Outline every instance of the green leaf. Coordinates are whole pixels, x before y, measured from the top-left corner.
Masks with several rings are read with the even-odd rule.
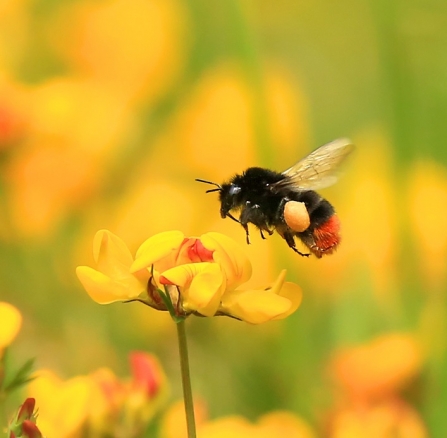
[[[14,377],[12,377],[11,381],[4,383],[4,392],[11,392],[16,389],[35,379],[35,377],[31,376],[32,371],[34,367],[35,358],[31,358],[23,364],[21,368],[17,372]]]

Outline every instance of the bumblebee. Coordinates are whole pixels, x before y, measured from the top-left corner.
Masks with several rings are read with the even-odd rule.
[[[262,238],[265,239],[265,233],[271,235],[276,231],[286,242],[291,249],[302,256],[309,256],[312,252],[317,258],[334,253],[340,242],[340,222],[333,206],[315,191],[330,186],[337,181],[337,171],[340,165],[355,148],[350,140],[344,138],[335,140],[318,148],[294,165],[281,173],[260,167],[250,167],[241,174],[237,174],[221,185],[207,180],[196,179],[196,181],[216,186],[205,193],[219,192],[220,212],[222,218],[228,217],[240,224],[245,230],[247,243],[250,243],[248,224],[252,224],[259,229]],[[310,253],[302,253],[296,248],[296,237],[309,249]]]

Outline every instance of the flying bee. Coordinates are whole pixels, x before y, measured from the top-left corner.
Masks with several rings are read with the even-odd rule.
[[[250,167],[241,174],[237,174],[221,185],[213,182],[200,179],[196,181],[217,186],[205,192],[218,192],[221,205],[220,212],[222,218],[228,217],[241,224],[245,231],[247,244],[251,243],[247,224],[252,224],[260,230],[261,238],[265,238],[264,231],[270,235],[276,231],[295,252],[303,256],[310,256],[297,250],[295,236],[318,258],[333,253],[340,242],[340,223],[333,207],[329,202],[314,191],[334,184],[337,180],[336,169],[355,148],[350,140],[342,138],[321,146],[293,166],[281,173],[267,169],[256,167]],[[239,219],[232,215],[239,212]]]

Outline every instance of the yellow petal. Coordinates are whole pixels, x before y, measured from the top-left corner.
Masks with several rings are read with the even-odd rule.
[[[167,231],[155,235],[146,240],[139,248],[137,251],[135,260],[131,267],[131,272],[135,272],[142,269],[149,267],[156,262],[168,256],[173,252],[178,250],[184,239],[184,234],[179,231]]]
[[[133,261],[133,258],[129,250],[123,241],[117,236],[107,230],[100,230],[95,234],[93,245],[93,252],[94,258],[97,264],[98,270],[112,278],[124,275],[128,275],[130,267]]]
[[[162,273],[162,276],[174,284],[180,287],[183,299],[183,306],[189,310],[197,311],[206,316],[213,316],[216,312],[219,306],[225,287],[225,279],[218,264],[205,262],[203,263],[185,264],[171,269]]]
[[[54,436],[60,437],[77,436],[81,436],[81,427],[84,425],[89,413],[90,405],[91,388],[92,384],[89,378],[80,376],[64,381],[59,378],[53,373],[49,371],[41,371],[37,373],[37,378],[30,383],[27,389],[29,395],[37,399],[39,414],[38,426],[42,433],[49,437]]]
[[[87,266],[81,266],[76,268],[76,273],[83,286],[92,299],[100,304],[104,304],[136,298],[140,293],[144,291],[145,285],[129,274],[126,278],[121,279],[121,281],[117,281],[112,279],[106,275]]]
[[[233,240],[222,234],[214,232],[203,234],[200,239],[204,247],[209,250],[214,251],[213,255],[214,261],[220,265],[227,279],[227,288],[231,288],[233,289],[245,282],[251,277],[252,271],[251,263],[240,246],[235,242]]]
[[[219,266],[215,264],[211,264],[207,270],[201,273],[194,278],[190,286],[188,293],[188,298],[184,305],[189,307],[194,308],[203,315],[208,316],[213,316],[218,310],[225,287],[225,279]]]
[[[267,289],[268,290],[272,293],[277,294],[279,293],[283,285],[285,278],[286,274],[286,270],[282,270],[275,281],[272,286]]]
[[[267,435],[262,434],[260,430],[246,419],[239,416],[230,416],[226,417],[220,418],[208,422],[199,428],[199,436],[209,438],[227,438],[230,436],[233,438],[245,438],[250,437],[263,438],[267,438]]]
[[[290,438],[316,438],[316,434],[312,429],[309,424],[299,417],[289,412],[283,411],[273,411],[261,417],[258,423],[262,428],[263,432],[268,433],[269,438],[281,438],[285,437]]]
[[[293,283],[288,282],[284,283],[285,278],[286,274],[286,270],[282,270],[272,286],[268,291],[275,294],[289,299],[291,303],[291,307],[288,311],[273,318],[271,318],[275,320],[284,318],[295,312],[301,303],[302,299],[302,292],[301,288],[297,285]]]
[[[258,324],[266,322],[273,319],[279,319],[284,315],[289,312],[292,306],[292,302],[288,299],[275,294],[270,291],[260,290],[251,290],[249,291],[234,291],[225,293],[222,301],[221,310],[225,313],[232,315],[240,319],[253,324]]]
[[[20,329],[22,321],[22,317],[19,311],[15,307],[8,303],[4,302],[0,302],[0,322],[1,320],[0,329],[0,352],[9,345],[13,341]]]
[[[283,285],[278,295],[287,299],[290,300],[291,304],[290,308],[285,312],[273,318],[273,320],[283,319],[290,315],[296,311],[300,305],[302,301],[302,291],[299,286],[295,284],[290,282],[283,283]]]

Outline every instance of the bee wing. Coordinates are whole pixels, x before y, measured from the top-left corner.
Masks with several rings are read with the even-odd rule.
[[[326,144],[320,147],[291,167],[282,173],[286,178],[272,185],[274,190],[285,188],[296,190],[318,190],[329,186],[333,184],[337,181],[337,170],[346,157],[354,150],[354,146],[350,140],[346,138],[341,138]]]

